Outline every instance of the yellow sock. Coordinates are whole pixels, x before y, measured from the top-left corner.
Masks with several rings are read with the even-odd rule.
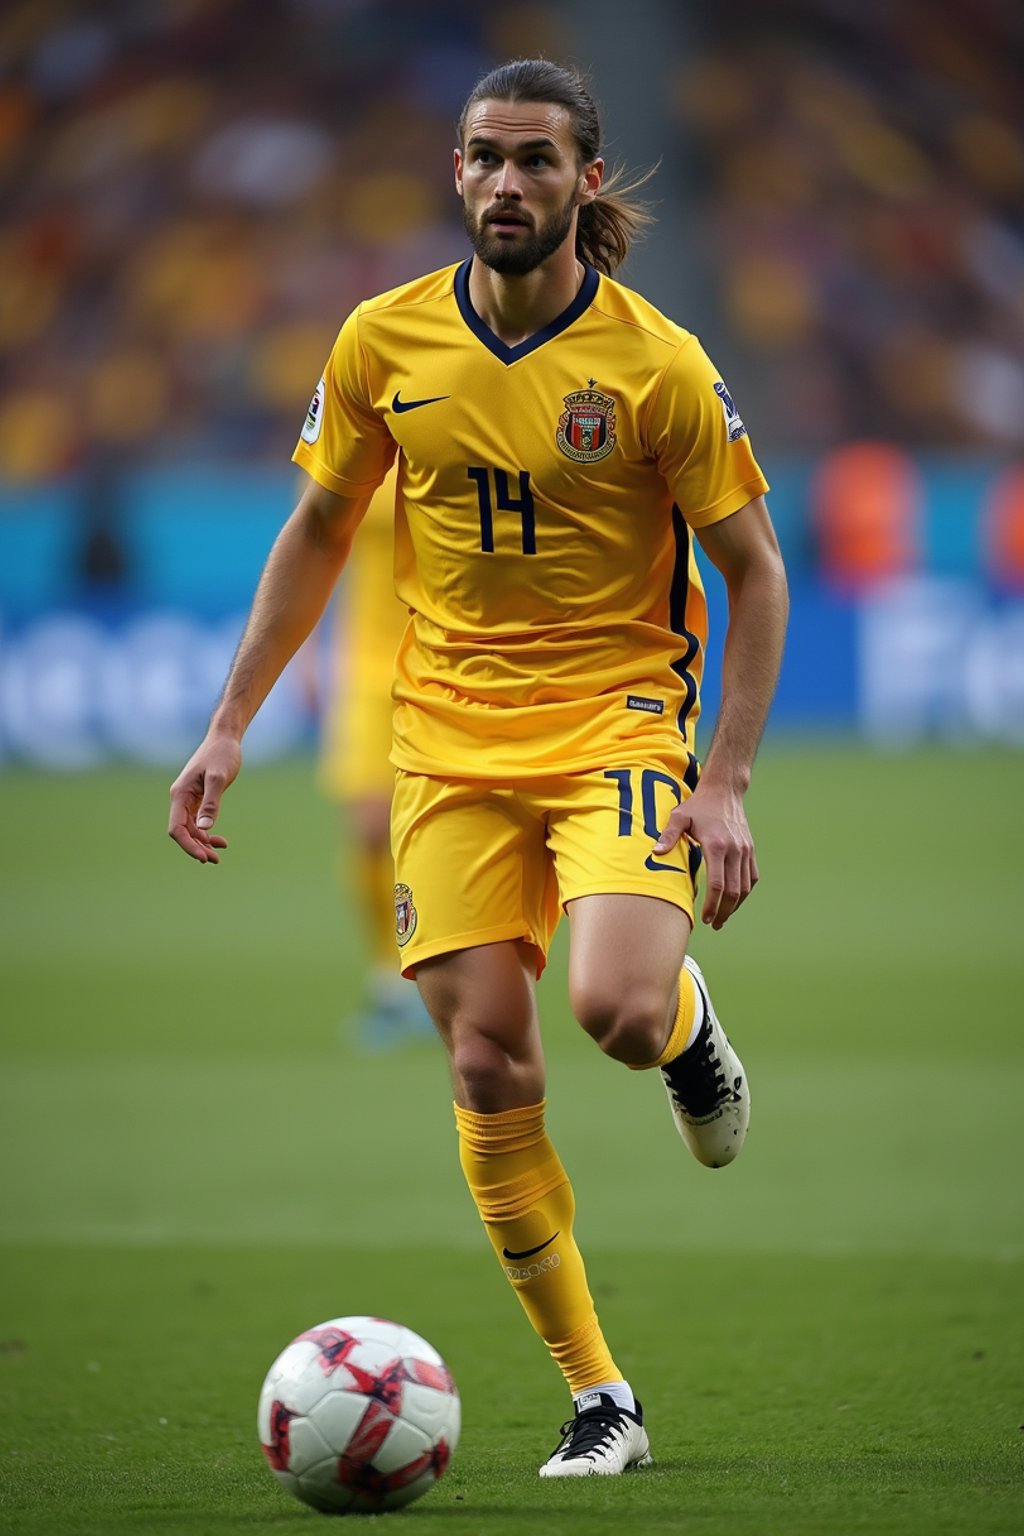
[[[680,975],[677,1011],[674,1023],[665,1046],[660,1054],[648,1063],[630,1064],[632,1070],[646,1070],[662,1067],[677,1059],[686,1047],[694,1022],[696,1010],[696,998],[695,983],[689,971],[683,967]]]
[[[594,1385],[622,1379],[603,1338],[587,1283],[583,1261],[573,1237],[574,1196],[565,1171],[544,1130],[544,1103],[486,1116],[455,1105],[462,1167],[471,1192],[501,1264],[533,1327],[544,1341],[575,1395]]]

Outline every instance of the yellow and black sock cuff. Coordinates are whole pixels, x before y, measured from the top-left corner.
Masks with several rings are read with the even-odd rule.
[[[694,982],[689,972],[684,967],[680,976],[676,1017],[663,1050],[657,1057],[646,1063],[630,1063],[631,1070],[648,1070],[662,1068],[677,1059],[686,1047],[694,1022],[696,1011],[696,996]]]

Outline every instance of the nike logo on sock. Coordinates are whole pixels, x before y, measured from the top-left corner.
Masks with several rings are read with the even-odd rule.
[[[411,401],[400,401],[400,391],[396,391],[392,403],[392,408],[395,413],[400,413],[413,410],[432,403],[437,403],[451,397],[450,396],[425,398]]]
[[[516,1252],[510,1251],[506,1246],[502,1251],[505,1258],[513,1261],[524,1260],[540,1252],[552,1243],[559,1234],[558,1230],[557,1232],[540,1244],[527,1250]]]

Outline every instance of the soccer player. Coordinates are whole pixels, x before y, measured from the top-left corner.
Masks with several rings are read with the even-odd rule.
[[[390,763],[394,659],[410,615],[394,595],[393,552],[397,467],[393,467],[369,504],[346,574],[347,600],[336,627],[333,649],[335,665],[330,702],[326,712],[319,778],[325,793],[340,804],[344,817],[340,878],[354,885],[369,951],[367,974],[370,1007],[354,1021],[359,1042],[368,1050],[388,1050],[408,1040],[434,1037],[433,1025],[415,988],[402,981],[394,935],[394,874],[389,823],[395,772]]]
[[[759,875],[743,801],[778,673],[787,607],[785,576],[763,495],[767,488],[732,397],[695,338],[612,278],[643,213],[604,179],[597,108],[574,71],[530,59],[502,66],[476,84],[460,118],[453,170],[473,254],[465,261],[361,304],[344,323],[312,402],[295,456],[311,480],[271,551],[238,652],[205,739],[173,785],[169,834],[197,861],[216,862],[226,841],[213,831],[223,792],[239,771],[241,736],[284,665],[322,612],[372,492],[397,458],[396,586],[414,616],[396,659],[392,839],[396,862],[396,930],[405,975],[414,976],[450,1056],[462,1169],[505,1274],[565,1378],[575,1407],[541,1476],[614,1475],[651,1459],[642,1408],[603,1337],[573,1233],[573,1190],[544,1126],[545,1069],[534,987],[562,910],[570,923],[570,1001],[580,1025],[612,1060],[662,1077],[676,1128],[700,1164],[724,1167],[742,1148],[751,1104],[745,1073],[715,1014],[701,970],[685,951],[694,920],[697,865],[705,860],[702,922],[719,931],[750,893]],[[693,556],[694,534],[726,580],[729,602],[720,718],[701,772],[694,744],[707,611]]]

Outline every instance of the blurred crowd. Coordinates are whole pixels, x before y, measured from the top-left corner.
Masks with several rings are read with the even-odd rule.
[[[699,166],[693,223],[711,260],[724,334],[734,340],[737,384],[760,441],[782,449],[814,449],[850,438],[875,438],[934,448],[1024,449],[1024,7],[1019,0],[898,0],[876,6],[859,0],[732,0],[728,6],[704,8],[704,45],[676,74],[676,109]]]
[[[490,0],[485,7],[455,0],[126,0],[6,0],[0,11],[0,475],[33,481],[76,469],[180,456],[287,459],[340,320],[361,298],[460,257],[464,242],[451,176],[452,127],[469,85],[496,57],[562,46],[544,7]]]
[[[339,321],[360,298],[459,257],[465,246],[449,168],[454,121],[469,84],[497,59],[524,52],[581,58],[586,43],[559,5],[504,0],[145,0],[6,0],[0,18],[0,476],[30,481],[137,458],[286,458]],[[727,7],[694,7],[665,106],[691,146],[695,185],[657,191],[684,200],[686,222],[703,251],[723,334],[734,339],[744,406],[765,449],[813,449],[851,437],[882,437],[918,446],[1012,448],[1024,440],[1024,143],[1021,136],[1024,9],[1017,0],[898,0],[884,8],[850,0],[735,0]]]

